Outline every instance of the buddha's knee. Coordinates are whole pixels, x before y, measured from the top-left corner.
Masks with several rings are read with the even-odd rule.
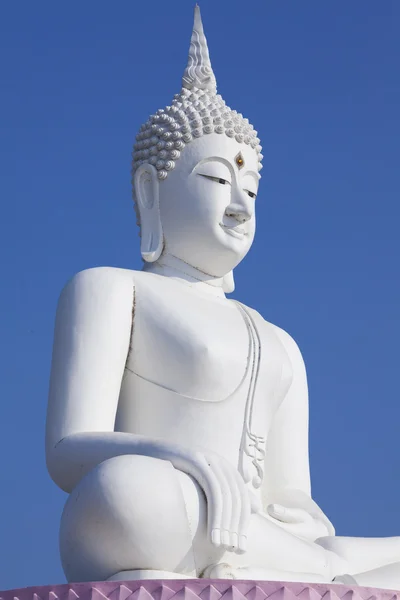
[[[182,488],[186,476],[175,470],[169,462],[147,457],[126,455],[107,460],[99,465],[84,477],[68,498],[61,521],[60,544],[62,564],[68,581],[103,580],[120,571],[136,569],[153,569],[192,574],[193,562],[191,557],[192,539]]]

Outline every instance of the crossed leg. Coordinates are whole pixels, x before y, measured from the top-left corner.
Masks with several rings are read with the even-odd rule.
[[[359,538],[326,536],[316,541],[319,545],[341,557],[347,565],[347,573],[352,576],[357,585],[400,590],[400,537],[376,538]]]
[[[99,465],[83,478],[68,499],[61,519],[60,542],[62,564],[68,581],[80,581],[136,578],[134,572],[146,570],[146,577],[157,571],[169,572],[171,577],[184,576],[191,577],[210,576],[210,566],[216,565],[213,576],[234,578],[318,582],[330,582],[338,574],[349,573],[351,568],[346,557],[339,554],[326,544],[305,541],[284,530],[266,515],[252,515],[248,537],[248,550],[243,556],[213,546],[207,536],[206,519],[207,515],[206,502],[203,492],[191,477],[174,469],[169,462],[147,457],[126,455],[107,460]]]

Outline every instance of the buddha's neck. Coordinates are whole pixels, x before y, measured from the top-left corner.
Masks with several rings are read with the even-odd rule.
[[[214,277],[201,271],[178,258],[170,254],[163,254],[155,263],[145,263],[143,267],[144,271],[153,273],[185,282],[194,288],[218,297],[226,297],[223,288],[223,277]]]

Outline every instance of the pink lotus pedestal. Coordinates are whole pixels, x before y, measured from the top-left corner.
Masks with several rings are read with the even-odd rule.
[[[201,579],[187,580],[155,580],[79,583],[31,587],[0,592],[0,600],[173,600],[310,600],[384,600],[400,600],[400,592],[370,588],[328,584],[284,583],[286,582],[214,580]]]

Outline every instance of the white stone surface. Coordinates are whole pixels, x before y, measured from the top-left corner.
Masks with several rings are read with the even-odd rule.
[[[255,210],[259,179],[257,148],[215,132],[187,143],[174,169],[162,180],[154,166],[143,161],[134,172],[134,193],[141,224],[141,252],[146,265],[142,273],[112,268],[93,269],[77,274],[62,291],[57,313],[48,412],[46,449],[48,469],[55,482],[70,495],[61,521],[60,544],[63,565],[68,581],[99,580],[159,576],[160,571],[181,576],[326,582],[347,573],[359,584],[400,588],[400,548],[400,538],[370,540],[334,537],[333,525],[311,498],[308,449],[308,402],[306,372],[298,346],[288,334],[263,319],[256,311],[224,297],[233,287],[233,270],[249,251],[255,234]]]

